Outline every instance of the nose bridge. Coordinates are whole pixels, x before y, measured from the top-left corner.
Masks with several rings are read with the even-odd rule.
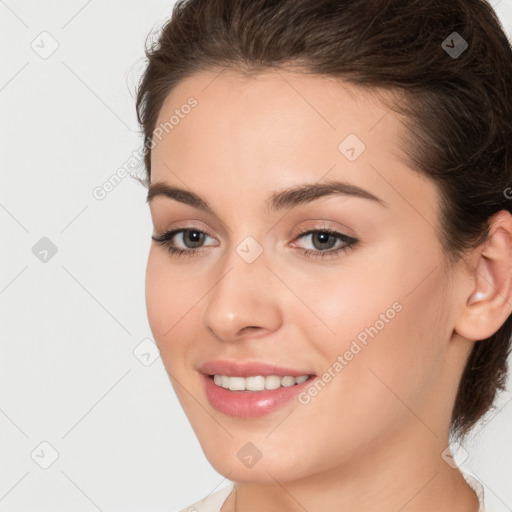
[[[203,313],[203,324],[220,338],[227,341],[236,338],[242,329],[250,327],[273,331],[278,328],[281,317],[277,295],[273,293],[270,281],[273,276],[267,267],[268,259],[263,247],[253,236],[249,235],[230,248],[229,254],[224,256],[224,261],[220,268],[219,276],[207,297],[206,306]]]
[[[269,271],[267,267],[269,254],[268,245],[266,251],[264,247],[265,242],[264,238],[265,234],[261,232],[255,233],[253,228],[251,235],[249,229],[240,229],[238,230],[233,230],[230,235],[229,249],[223,257],[222,271],[219,273],[226,278],[232,273],[231,280],[236,280],[240,283],[245,283],[249,286],[253,283],[262,282],[262,280],[268,280]]]

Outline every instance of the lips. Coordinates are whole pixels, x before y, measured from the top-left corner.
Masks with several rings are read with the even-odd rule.
[[[314,375],[311,369],[303,368],[289,368],[271,363],[257,362],[249,362],[222,360],[211,360],[201,365],[197,370],[206,375],[223,375],[236,377],[269,376],[274,375],[283,377],[288,376],[298,377],[304,375]]]
[[[229,416],[243,418],[256,418],[266,415],[291,403],[293,407],[302,407],[297,400],[292,400],[312,383],[312,379],[290,387],[280,387],[274,390],[254,391],[232,391],[216,385],[211,377],[205,375],[201,375],[203,382],[203,389],[206,397],[210,405],[218,411]]]
[[[292,368],[261,362],[244,362],[223,360],[207,361],[198,369],[202,373],[203,389],[206,397],[211,406],[218,411],[229,416],[243,418],[255,418],[266,415],[288,404],[293,403],[293,398],[310,385],[315,376],[309,369]],[[239,381],[245,380],[250,381],[249,377],[263,377],[272,381],[282,377],[286,381],[290,378],[297,377],[297,383],[284,386],[280,386],[275,389],[266,389],[257,391],[233,389],[238,387]],[[214,382],[213,376],[223,376],[220,380],[230,380],[230,390]],[[296,400],[294,407],[300,406]]]

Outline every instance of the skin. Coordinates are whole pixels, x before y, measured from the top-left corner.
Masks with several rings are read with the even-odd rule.
[[[157,124],[165,121],[193,95],[199,104],[157,143],[152,152],[152,183],[163,182],[195,192],[211,205],[214,215],[161,195],[149,202],[155,234],[180,227],[206,231],[200,255],[175,257],[154,240],[150,248],[146,277],[146,299],[149,322],[171,382],[209,462],[220,473],[236,483],[236,511],[307,510],[370,512],[404,511],[477,512],[477,497],[458,472],[440,456],[447,447],[450,416],[462,370],[476,340],[491,336],[510,315],[510,250],[511,216],[503,211],[494,219],[489,240],[451,268],[437,239],[439,193],[434,183],[408,167],[400,146],[404,128],[399,118],[373,93],[335,80],[290,70],[268,71],[250,77],[233,70],[197,72],[179,84],[165,100]],[[403,308],[306,406],[293,400],[272,413],[255,419],[234,418],[213,409],[206,398],[197,366],[213,358],[262,361],[310,371],[320,377],[347,350],[359,332],[372,325],[397,301]],[[265,202],[273,193],[298,184],[342,180],[365,189],[385,202],[385,206],[358,196],[328,196],[275,213],[265,209]],[[327,228],[357,238],[357,245],[330,258],[308,258],[298,248],[321,252],[344,246],[340,239],[323,250],[312,234],[299,239],[300,231]],[[367,149],[352,163],[337,148],[347,134],[356,134]],[[240,257],[235,248],[249,235],[264,249],[250,265]],[[238,459],[237,452],[249,441],[263,454],[260,460],[249,469]],[[185,250],[194,249],[189,238],[176,235],[173,244]],[[222,507],[223,512],[235,510],[234,491]]]

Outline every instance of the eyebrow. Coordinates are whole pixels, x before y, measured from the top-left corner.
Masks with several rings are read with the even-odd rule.
[[[387,203],[366,190],[354,185],[340,181],[329,181],[327,182],[300,185],[273,193],[266,204],[267,208],[275,212],[302,204],[309,203],[319,198],[323,197],[336,195],[357,197],[371,200],[382,206],[387,207]],[[174,200],[191,206],[214,215],[213,208],[202,198],[193,192],[169,185],[163,182],[157,182],[149,186],[146,202],[149,203],[157,196],[164,196]]]

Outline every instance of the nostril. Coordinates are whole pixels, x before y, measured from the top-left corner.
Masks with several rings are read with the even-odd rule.
[[[242,329],[241,330],[240,332],[247,330],[258,329],[260,328],[256,326],[247,326]]]

